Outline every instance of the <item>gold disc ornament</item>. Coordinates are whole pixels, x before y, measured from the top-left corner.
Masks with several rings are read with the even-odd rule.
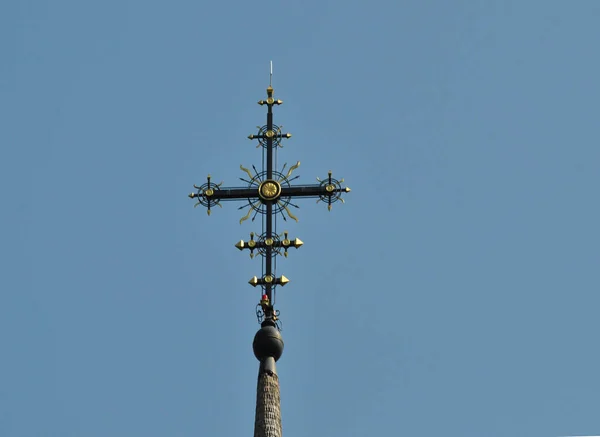
[[[261,199],[269,201],[273,201],[279,197],[281,193],[281,185],[277,181],[271,180],[266,180],[261,183],[259,187],[259,195]]]

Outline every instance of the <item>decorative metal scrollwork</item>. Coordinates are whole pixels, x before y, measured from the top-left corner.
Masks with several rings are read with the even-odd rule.
[[[280,332],[282,329],[282,322],[280,318],[279,317],[280,315],[280,311],[272,308],[272,314],[271,318],[275,323],[276,327]],[[260,324],[264,321],[266,316],[264,311],[263,308],[260,303],[256,305],[256,315],[258,323]]]
[[[281,140],[286,136],[280,132],[282,127],[273,124],[272,128],[270,130],[267,125],[262,126],[257,126],[259,132],[255,135],[251,135],[252,139],[257,138],[259,143],[257,147],[268,148],[268,140],[271,139],[271,148],[283,147],[281,144]]]
[[[222,207],[218,199],[213,197],[217,191],[219,191],[221,186],[223,182],[216,184],[211,182],[211,177],[209,174],[207,177],[207,182],[201,186],[193,185],[198,191],[189,195],[190,198],[195,198],[198,202],[193,206],[196,207],[199,205],[205,206],[207,209],[207,214],[210,215],[211,207],[216,206]]]
[[[267,171],[258,171],[253,165],[254,175],[246,168],[240,165],[240,169],[248,174],[249,178],[239,178],[248,184],[248,188],[255,188],[258,193],[258,199],[254,198],[248,198],[246,204],[239,207],[240,210],[249,207],[247,214],[240,220],[240,224],[252,216],[251,220],[254,221],[258,214],[264,215],[267,214],[266,202],[272,203],[272,214],[281,214],[284,220],[287,220],[287,216],[297,221],[297,217],[291,213],[289,207],[298,208],[298,205],[291,203],[291,196],[281,196],[282,188],[287,188],[291,187],[291,182],[300,176],[290,177],[293,171],[298,168],[300,163],[298,163],[290,167],[286,175],[278,171],[272,171],[272,178],[268,179]],[[287,164],[284,164],[282,171],[285,171]]]
[[[280,254],[281,243],[280,239],[278,235],[274,233],[270,236],[264,233],[259,237],[259,243],[257,247],[257,252],[263,257],[267,256],[267,248],[270,247],[271,257],[275,257]]]
[[[342,187],[343,179],[338,180],[332,177],[332,172],[330,171],[327,179],[323,180],[317,177],[317,181],[320,181],[320,186],[325,189],[326,194],[319,195],[319,200],[317,200],[317,204],[321,201],[328,203],[328,210],[331,210],[332,204],[340,201],[343,203],[345,203],[342,197],[343,192],[344,194],[348,190]]]

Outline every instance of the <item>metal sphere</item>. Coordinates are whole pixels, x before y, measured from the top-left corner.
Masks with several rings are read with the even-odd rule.
[[[279,331],[272,324],[265,323],[258,331],[254,337],[253,346],[253,350],[256,357],[260,362],[265,358],[272,356],[276,362],[281,356],[283,351],[284,345],[282,337]]]

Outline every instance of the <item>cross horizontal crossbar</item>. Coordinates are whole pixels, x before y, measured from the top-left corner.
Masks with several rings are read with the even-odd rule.
[[[213,188],[209,190],[205,190],[199,193],[191,193],[189,197],[194,198],[199,197],[203,197],[209,200],[228,200],[251,199],[260,199],[264,202],[271,202],[277,199],[262,200],[259,190],[255,188],[240,187],[238,188]],[[277,198],[300,197],[312,197],[333,196],[339,193],[346,193],[350,191],[349,187],[342,188],[336,188],[329,185],[325,186],[317,184],[309,185],[285,187],[281,187],[281,193]]]

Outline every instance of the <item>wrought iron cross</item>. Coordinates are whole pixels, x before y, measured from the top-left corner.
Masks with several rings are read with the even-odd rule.
[[[198,202],[193,206],[204,205],[209,216],[213,206],[221,206],[221,201],[240,200],[247,202],[237,209],[248,208],[247,214],[240,219],[240,224],[249,218],[253,221],[259,213],[263,219],[262,233],[257,236],[251,231],[249,241],[240,240],[235,246],[240,250],[248,249],[252,259],[256,251],[264,259],[262,275],[251,278],[249,282],[253,287],[260,286],[263,291],[261,300],[257,307],[257,315],[260,324],[263,320],[271,320],[279,326],[278,319],[279,312],[273,308],[276,286],[284,286],[289,280],[284,276],[276,276],[276,256],[283,254],[286,258],[290,247],[298,248],[304,243],[298,238],[290,239],[287,231],[279,235],[276,230],[277,217],[281,216],[285,221],[288,217],[297,221],[297,217],[291,212],[290,207],[299,208],[292,200],[296,198],[318,198],[317,203],[323,201],[331,211],[332,204],[338,201],[344,202],[341,194],[350,192],[350,188],[342,186],[343,179],[338,180],[332,177],[332,171],[323,180],[317,178],[318,184],[300,185],[292,185],[291,182],[300,176],[291,176],[300,165],[300,161],[289,167],[286,172],[287,163],[279,170],[274,169],[278,148],[282,148],[282,140],[291,138],[291,133],[282,133],[281,127],[273,124],[273,107],[282,104],[281,100],[273,99],[273,87],[269,84],[266,100],[259,100],[258,105],[267,106],[267,121],[265,126],[257,126],[258,132],[247,137],[251,140],[258,140],[257,148],[262,147],[263,153],[262,171],[258,171],[253,164],[252,171],[240,165],[240,169],[248,176],[239,179],[247,184],[245,187],[236,187],[230,188],[222,187],[223,183],[215,184],[208,175],[206,183],[200,186],[194,185],[197,191],[188,195]]]

